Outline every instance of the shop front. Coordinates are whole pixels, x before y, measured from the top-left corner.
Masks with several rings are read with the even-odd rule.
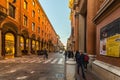
[[[3,23],[2,30],[2,55],[5,59],[14,58],[16,55],[17,57],[17,27],[12,23],[5,23],[4,25]]]
[[[21,34],[20,41],[20,43],[21,51],[23,55],[27,55],[28,54],[29,42],[28,44],[29,40],[28,42],[29,38],[28,31],[27,30],[23,30]]]
[[[6,33],[5,36],[5,59],[10,58],[14,58],[15,50],[15,45],[14,47],[15,43],[15,38],[13,34],[11,33]]]

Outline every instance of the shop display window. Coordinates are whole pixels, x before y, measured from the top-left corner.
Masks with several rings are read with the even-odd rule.
[[[5,36],[5,54],[14,54],[15,52],[15,47],[14,44],[15,46],[15,42],[14,35],[12,33],[7,33]]]

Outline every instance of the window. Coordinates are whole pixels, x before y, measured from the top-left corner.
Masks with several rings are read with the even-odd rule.
[[[40,13],[40,9],[38,9],[38,13]]]
[[[28,10],[27,9],[27,3],[28,2],[24,1],[24,9]]]
[[[38,33],[40,33],[40,27],[38,27]]]
[[[32,31],[36,30],[35,29],[35,23],[33,21],[32,26]]]
[[[40,22],[40,17],[38,17],[38,22]]]
[[[15,18],[15,7],[13,5],[9,4],[9,16],[12,16],[10,17]]]
[[[33,9],[32,13],[32,17],[35,17],[35,11]]]
[[[33,0],[32,3],[34,7],[35,5],[35,1]]]
[[[27,18],[24,14],[24,26],[27,26]]]

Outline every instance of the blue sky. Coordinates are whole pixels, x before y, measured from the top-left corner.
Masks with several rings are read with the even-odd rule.
[[[56,32],[60,37],[60,39],[65,46],[68,38],[69,38],[71,30],[69,17],[70,11],[69,7],[68,9],[68,4],[69,0],[39,0],[41,5],[49,19],[54,28]]]

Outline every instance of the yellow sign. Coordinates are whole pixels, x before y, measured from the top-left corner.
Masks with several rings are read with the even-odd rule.
[[[113,36],[107,38],[106,45],[106,52],[108,56],[119,57],[120,57],[120,34],[117,34]]]

